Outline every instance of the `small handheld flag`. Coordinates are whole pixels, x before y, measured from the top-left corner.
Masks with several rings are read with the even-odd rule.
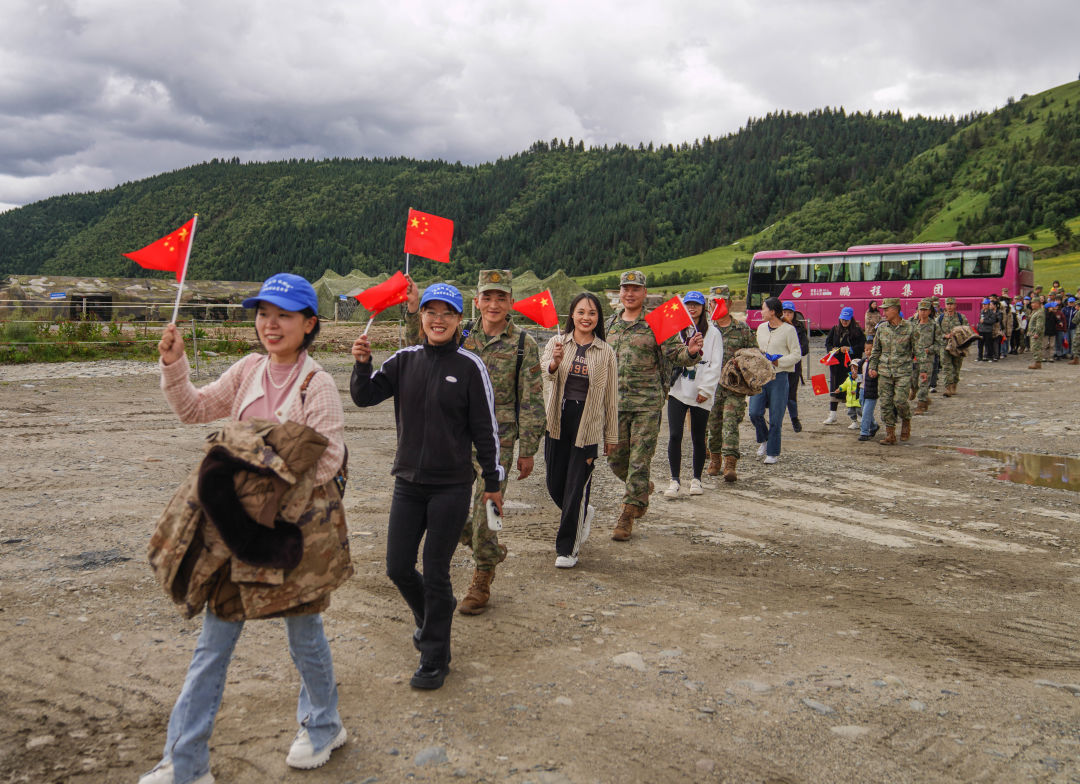
[[[829,393],[828,384],[825,374],[819,374],[811,377],[811,383],[813,391],[815,395],[823,395]]]
[[[537,294],[514,303],[512,308],[548,330],[558,325],[558,316],[550,290],[546,290]]]
[[[139,264],[142,268],[175,272],[179,284],[170,324],[176,321],[198,218],[197,212],[191,220],[175,231],[163,238],[137,251],[123,255]]]
[[[401,271],[397,271],[394,275],[384,282],[365,290],[356,296],[357,301],[372,314],[363,333],[366,335],[376,315],[389,307],[406,301],[409,281]]]
[[[840,360],[836,356],[835,350],[828,353],[819,360],[820,363],[826,365],[836,365],[840,364]]]
[[[677,334],[684,328],[693,326],[694,322],[680,297],[676,295],[666,302],[646,315],[645,319],[653,330],[655,338],[658,344]]]
[[[716,301],[715,307],[711,319],[714,320],[718,320],[722,319],[728,315],[729,311],[726,299],[721,298]]]
[[[449,255],[452,243],[454,221],[409,208],[404,247],[404,253],[417,255],[443,263],[449,263]]]

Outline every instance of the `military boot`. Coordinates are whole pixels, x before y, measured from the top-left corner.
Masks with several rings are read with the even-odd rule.
[[[912,401],[915,399],[917,391],[915,387],[911,386],[909,389],[908,397],[908,401]]]
[[[919,415],[927,413],[930,404],[929,399],[925,401],[919,401],[916,407],[914,414]]]
[[[478,569],[474,571],[474,575],[468,591],[458,608],[459,613],[469,615],[477,615],[486,611],[490,595],[490,586],[494,576],[494,569],[482,571]]]
[[[956,393],[956,384],[948,384],[944,393],[944,397],[953,397]]]
[[[723,476],[725,481],[731,483],[737,480],[736,468],[737,462],[737,458],[733,456],[723,456]]]
[[[881,444],[886,445],[895,445],[897,441],[896,437],[895,426],[891,426],[885,425],[886,432],[886,436],[878,442]]]
[[[902,419],[901,424],[901,432],[899,437],[900,441],[908,441],[910,438],[910,432],[911,420],[910,419]]]
[[[1076,365],[1080,364],[1080,357],[1074,356],[1068,361],[1068,363],[1066,364],[1072,365]]]
[[[1028,369],[1035,370],[1042,369],[1042,365],[1041,361],[1036,360],[1032,364],[1028,366]]]
[[[725,460],[720,453],[711,453],[710,458],[710,463],[705,472],[710,476],[716,476],[722,472],[722,464]]]
[[[617,541],[628,541],[631,537],[634,518],[638,516],[636,511],[638,507],[624,503],[623,509],[612,535],[612,540]]]

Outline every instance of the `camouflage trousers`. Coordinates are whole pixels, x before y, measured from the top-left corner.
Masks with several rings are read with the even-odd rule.
[[[619,441],[608,457],[608,463],[616,477],[626,485],[623,504],[647,508],[649,499],[649,483],[651,462],[656,449],[661,417],[659,410],[624,411],[620,410],[618,415],[619,423]]]
[[[930,378],[932,374],[928,371],[926,381],[919,381],[920,372],[918,368],[918,363],[913,363],[913,368],[911,376],[911,387],[916,389],[916,401],[929,401]]]
[[[940,354],[940,362],[946,385],[954,385],[958,383],[960,371],[962,367],[964,356],[956,357],[944,350]]]
[[[459,540],[461,544],[471,548],[476,570],[481,571],[492,571],[500,561],[502,554],[496,532],[490,530],[487,525],[487,514],[482,498],[484,491],[484,484],[481,474],[481,468],[474,456],[473,467],[475,480],[471,513],[466,522]],[[514,445],[512,441],[509,446],[502,444],[500,448],[500,462],[504,470],[505,478],[500,483],[499,489],[505,498],[511,467],[514,462]]]
[[[1033,360],[1037,362],[1042,362],[1046,357],[1050,349],[1050,338],[1044,335],[1032,335],[1030,339]]]
[[[878,375],[878,406],[881,412],[882,420],[887,427],[894,427],[897,423],[897,419],[911,419],[910,405],[908,399],[911,381],[911,375],[904,373],[896,376]]]
[[[737,459],[741,457],[739,450],[739,428],[747,408],[747,399],[745,395],[729,391],[718,386],[715,394],[714,403],[710,412],[707,428],[708,448],[710,453],[733,457]]]

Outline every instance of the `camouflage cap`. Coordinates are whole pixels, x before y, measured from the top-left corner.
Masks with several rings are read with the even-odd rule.
[[[946,304],[956,304],[956,298],[954,297],[947,297],[945,301]]]
[[[929,298],[924,298],[919,302],[918,309],[932,310],[933,306],[932,300]]]
[[[900,308],[901,306],[900,299],[895,297],[889,297],[883,299],[881,303],[882,309],[893,307]]]
[[[512,294],[512,289],[511,285],[512,275],[511,271],[507,270],[480,270],[477,288],[478,294],[491,290],[500,291]]]
[[[709,296],[715,299],[718,298],[722,298],[731,301],[731,296],[730,287],[727,285],[719,285],[710,287],[709,292]]]
[[[620,276],[620,286],[627,285],[636,285],[644,287],[646,286],[646,276],[640,271],[635,270],[622,273]]]

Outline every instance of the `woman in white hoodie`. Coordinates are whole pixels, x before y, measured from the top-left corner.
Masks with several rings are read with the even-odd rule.
[[[776,370],[776,377],[764,386],[761,393],[750,398],[748,407],[749,417],[755,428],[757,441],[759,445],[758,456],[765,458],[764,463],[771,464],[778,462],[781,445],[781,427],[786,406],[788,390],[788,373],[792,372],[801,355],[797,332],[791,324],[782,321],[782,303],[777,297],[769,297],[763,304],[761,311],[763,320],[756,333],[758,347]],[[768,408],[769,420],[766,426],[765,413]]]
[[[676,369],[668,398],[668,414],[669,432],[668,453],[671,481],[663,494],[669,498],[677,496],[680,489],[680,472],[684,424],[689,410],[692,448],[692,477],[689,490],[690,496],[703,494],[701,478],[707,454],[706,445],[707,424],[723,364],[723,343],[719,330],[712,326],[705,312],[706,299],[700,291],[689,291],[682,300],[695,324],[681,335],[685,341],[697,333],[702,334],[704,341],[700,363],[691,367]]]

